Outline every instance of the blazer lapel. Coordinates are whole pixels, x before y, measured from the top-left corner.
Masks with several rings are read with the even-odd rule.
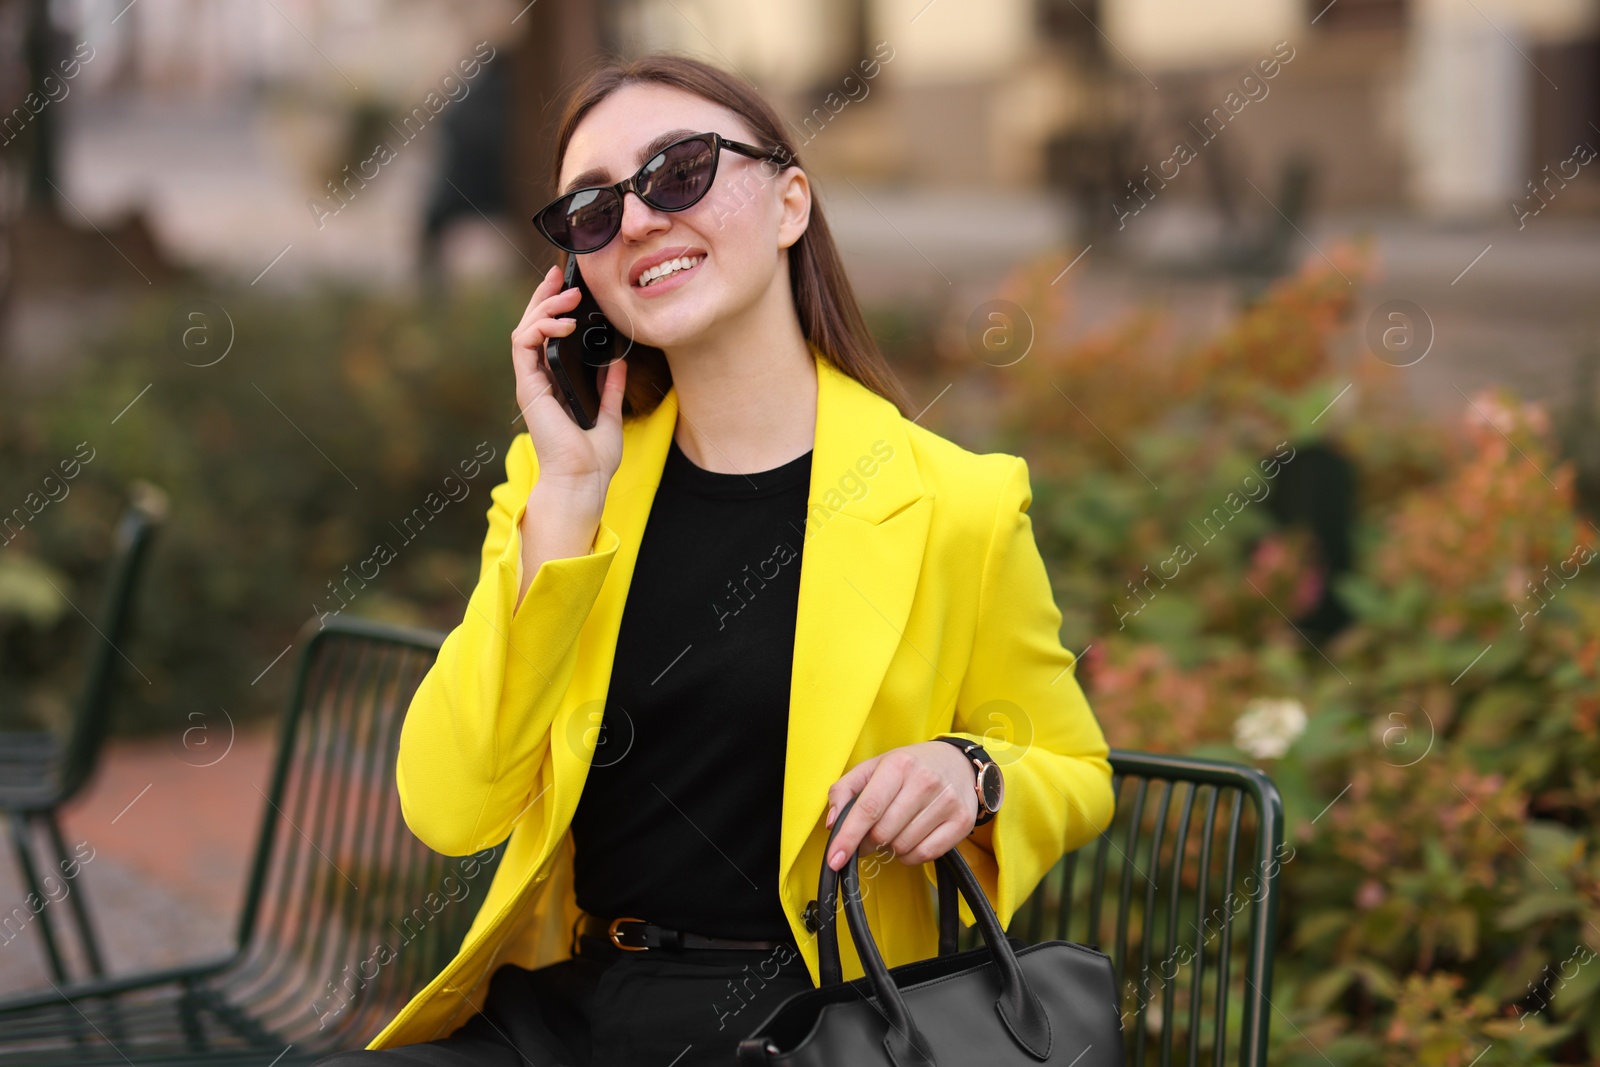
[[[812,346],[818,380],[817,416],[803,548],[787,735],[779,873],[783,885],[805,839],[820,823],[828,788],[843,772],[905,626],[920,572],[932,505],[917,470],[899,409],[827,362]],[[671,388],[653,413],[625,425],[624,456],[608,490],[602,520],[621,541],[600,593],[580,634],[577,667],[551,737],[579,738],[599,723],[609,683],[620,624],[639,548],[676,425],[677,395]],[[551,828],[569,824],[588,770],[592,749],[582,744],[554,744],[555,801]]]
[[[819,389],[817,422],[802,561],[787,734],[779,881],[783,887],[806,839],[821,825],[828,787],[848,769],[850,756],[905,627],[920,572],[932,505],[919,476],[899,409],[818,356]]]

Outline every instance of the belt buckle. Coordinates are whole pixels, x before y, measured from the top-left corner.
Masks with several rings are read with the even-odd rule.
[[[619,939],[617,928],[617,924],[624,921],[630,921],[642,923],[647,921],[634,917],[616,917],[608,924],[607,933],[610,942],[617,948],[628,951],[642,951],[650,949],[648,945],[632,946],[623,944]]]

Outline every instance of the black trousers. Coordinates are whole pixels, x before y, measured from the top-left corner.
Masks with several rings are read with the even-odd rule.
[[[446,1038],[383,1050],[342,1052],[319,1060],[314,1067],[665,1067],[732,1067],[738,1041],[751,1034],[777,1005],[794,993],[814,988],[802,956],[792,944],[769,950],[624,950],[585,934],[577,939],[578,955],[531,971],[508,963],[495,971],[482,1009]]]

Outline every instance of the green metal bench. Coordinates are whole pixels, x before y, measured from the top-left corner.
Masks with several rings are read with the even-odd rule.
[[[58,882],[51,870],[67,871],[68,855],[57,815],[61,807],[78,795],[94,774],[106,738],[127,642],[132,630],[139,581],[147,566],[152,541],[166,516],[166,497],[152,486],[135,493],[118,522],[96,621],[86,620],[95,633],[89,639],[82,684],[75,703],[71,723],[64,740],[49,731],[0,732],[0,808],[8,817],[14,854],[30,899],[47,902],[52,896],[47,885]],[[104,973],[102,958],[81,883],[66,896],[86,974],[96,978]],[[49,906],[41,906],[34,924],[43,942],[46,962],[56,983],[69,978],[54,926],[57,917]],[[36,840],[41,830],[55,858],[47,860],[36,851]]]
[[[1122,1000],[1125,1049],[1130,1063],[1224,1067],[1233,1047],[1239,1067],[1264,1067],[1266,1061],[1279,869],[1294,856],[1283,854],[1281,797],[1271,779],[1254,768],[1208,760],[1113,749],[1111,759],[1117,806],[1112,825],[1091,843],[1063,857],[1012,917],[1007,933],[1025,945],[1058,938],[1097,946],[1111,955]],[[982,944],[976,927],[959,929],[958,949]]]
[[[134,976],[86,981],[0,1002],[0,1063],[138,1064],[228,1062],[287,1067],[345,1048],[360,1047],[453,957],[492,878],[499,849],[468,870],[467,861],[435,854],[414,837],[403,823],[394,776],[400,726],[414,689],[433,661],[443,635],[339,617],[305,629],[232,953],[222,960]]]

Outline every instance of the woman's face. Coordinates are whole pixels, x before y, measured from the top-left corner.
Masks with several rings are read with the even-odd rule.
[[[803,172],[797,166],[775,172],[776,166],[724,149],[720,154],[714,185],[698,203],[680,212],[658,212],[632,193],[625,195],[621,230],[604,248],[578,257],[583,276],[608,319],[622,332],[642,343],[668,350],[708,339],[721,324],[748,314],[778,296],[789,301],[785,250],[803,233],[809,213],[809,189]],[[759,140],[737,114],[692,94],[662,85],[634,84],[615,90],[585,115],[572,134],[562,164],[558,190],[614,183],[634,174],[647,159],[640,154],[651,141],[676,129],[690,133],[714,132],[751,145]],[[698,265],[640,287],[641,272],[662,259],[699,257]],[[574,186],[573,179],[590,171],[603,174],[586,178]]]

